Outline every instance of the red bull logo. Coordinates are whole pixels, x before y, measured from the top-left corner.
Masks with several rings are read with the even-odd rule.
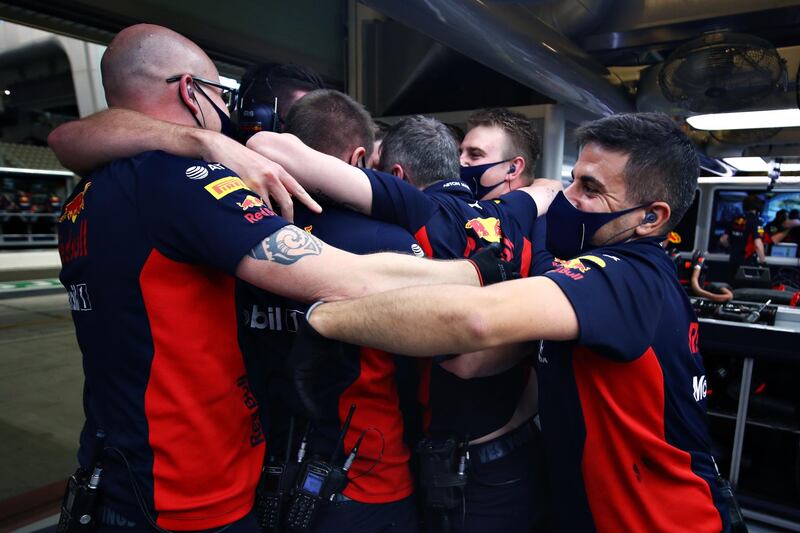
[[[591,269],[587,266],[578,258],[567,260],[556,259],[555,261],[560,269],[561,268],[579,272],[584,273]]]
[[[553,263],[556,272],[566,275],[571,278],[577,280],[582,279],[584,274],[593,268],[586,265],[584,261],[595,265],[601,268],[606,268],[606,261],[597,256],[591,255],[586,255],[567,260],[555,259]]]
[[[86,193],[92,182],[87,182],[82,191],[75,196],[71,201],[65,204],[61,215],[58,220],[59,222],[63,222],[68,219],[73,223],[75,222],[79,214],[83,211],[85,204],[84,198]]]
[[[500,222],[497,218],[490,217],[488,218],[475,218],[466,222],[465,227],[467,229],[471,229],[477,237],[485,241],[495,243],[500,243],[502,236]]]
[[[264,202],[261,198],[251,195],[247,195],[243,202],[237,202],[237,205],[245,211],[249,209],[256,208],[264,206]]]
[[[670,231],[667,236],[667,239],[669,243],[674,244],[679,244],[683,241],[681,237],[678,233],[674,231]]]

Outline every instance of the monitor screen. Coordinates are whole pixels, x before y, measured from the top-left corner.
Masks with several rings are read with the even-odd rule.
[[[770,255],[774,257],[790,257],[792,258],[797,256],[797,243],[777,243],[772,245]]]
[[[766,230],[769,223],[775,219],[779,211],[783,210],[795,216],[800,208],[800,191],[775,191],[769,192],[741,189],[717,189],[714,194],[708,246],[708,251],[727,253],[727,249],[720,245],[719,240],[729,227],[732,221],[743,213],[742,202],[749,194],[755,194],[762,200],[764,206],[760,214],[760,219]],[[793,231],[788,238],[793,239],[797,232]]]

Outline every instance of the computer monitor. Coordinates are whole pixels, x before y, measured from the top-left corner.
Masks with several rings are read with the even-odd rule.
[[[771,248],[770,256],[775,257],[789,257],[793,258],[797,256],[797,243],[774,243]]]

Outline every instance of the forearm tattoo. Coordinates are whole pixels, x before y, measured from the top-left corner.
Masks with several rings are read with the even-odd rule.
[[[287,226],[272,234],[254,247],[248,255],[258,260],[273,261],[283,265],[290,265],[309,255],[320,255],[323,243],[310,234],[294,226]]]

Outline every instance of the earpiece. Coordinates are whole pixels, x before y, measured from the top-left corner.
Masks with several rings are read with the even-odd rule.
[[[187,87],[188,96],[192,99],[196,98],[195,97],[193,89],[190,85],[189,87]]]
[[[643,224],[656,222],[657,218],[657,216],[654,212],[650,211],[646,215],[643,220]]]
[[[509,168],[508,172],[506,173],[511,174],[515,172],[516,172],[516,168],[515,164],[512,163]]]

